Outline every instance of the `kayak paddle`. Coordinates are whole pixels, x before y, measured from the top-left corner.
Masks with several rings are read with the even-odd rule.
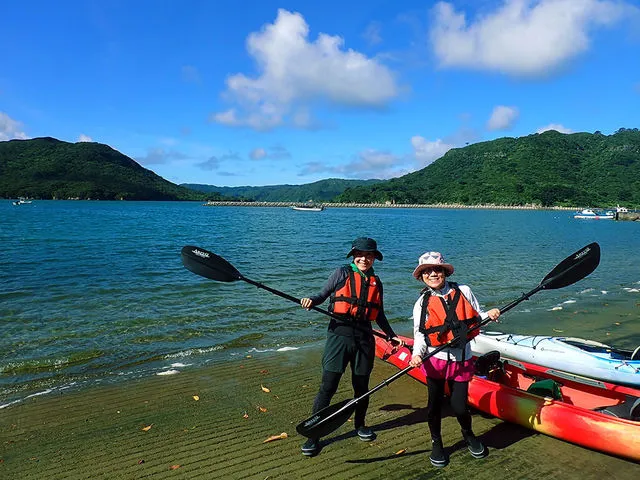
[[[500,309],[501,314],[506,312],[539,291],[561,288],[572,284],[584,278],[596,269],[600,260],[600,246],[595,242],[582,248],[565,259],[546,275],[539,285],[512,302]],[[397,379],[415,367],[408,366],[382,382],[358,398],[345,400],[322,409],[297,425],[296,430],[300,435],[310,438],[320,438],[334,431],[346,422],[356,408],[356,404]],[[432,356],[446,348],[460,338],[456,337],[445,344],[428,353],[423,360]],[[477,330],[492,320],[487,319],[468,331]]]
[[[243,281],[270,292],[300,305],[300,299],[250,279],[241,274],[234,266],[225,259],[214,253],[202,248],[194,246],[183,246],[181,253],[183,265],[192,272],[198,275],[215,281],[226,282]],[[311,309],[331,317],[344,323],[349,321],[326,310],[316,306],[312,306]],[[372,329],[373,334],[386,339],[387,337]],[[354,328],[358,328],[356,324],[351,324]]]

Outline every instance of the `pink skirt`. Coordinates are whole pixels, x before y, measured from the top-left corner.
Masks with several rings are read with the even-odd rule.
[[[470,381],[474,374],[475,368],[475,362],[472,358],[462,362],[441,360],[432,356],[426,359],[421,366],[422,369],[426,376],[430,378],[452,380],[459,382],[463,382]]]

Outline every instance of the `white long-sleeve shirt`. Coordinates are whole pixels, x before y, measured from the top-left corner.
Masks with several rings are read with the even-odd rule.
[[[424,334],[419,331],[422,307],[425,296],[423,293],[417,300],[414,305],[413,311],[414,337],[413,355],[420,355],[423,359],[427,353],[437,349],[428,345]],[[459,348],[454,348],[448,347],[435,354],[434,357],[445,360],[460,361],[471,358],[471,346],[467,343],[464,351]],[[459,283],[458,287],[462,295],[464,295],[484,321],[487,317],[487,313],[482,310],[477,299],[472,292],[469,286],[460,284]],[[437,290],[431,289],[431,296],[445,297],[452,289],[448,281],[446,281],[442,290]]]

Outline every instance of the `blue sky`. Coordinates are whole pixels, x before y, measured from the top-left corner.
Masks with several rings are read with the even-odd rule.
[[[366,0],[309,2],[277,1],[62,0],[58,2],[25,0],[3,4],[0,25],[0,141],[48,136],[71,142],[92,141],[107,144],[174,183],[199,183],[230,186],[308,183],[327,178],[393,178],[425,167],[451,148],[507,136],[523,136],[553,128],[565,133],[587,131],[611,134],[621,127],[638,128],[640,121],[640,2],[634,0],[509,0],[394,1]]]

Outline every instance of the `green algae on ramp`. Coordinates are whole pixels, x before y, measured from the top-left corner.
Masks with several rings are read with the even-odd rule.
[[[482,460],[474,460],[463,445],[456,419],[449,413],[443,420],[443,439],[451,457],[450,465],[438,471],[429,464],[429,439],[425,422],[426,388],[410,378],[403,378],[372,396],[367,421],[379,433],[376,441],[367,443],[357,440],[350,421],[323,441],[324,447],[319,456],[306,459],[299,450],[304,440],[295,433],[295,424],[308,416],[320,381],[320,348],[304,348],[296,351],[253,355],[213,366],[173,375],[47,396],[35,397],[0,410],[0,478],[47,479],[227,478],[232,479],[356,479],[391,478],[395,479],[460,478],[488,479],[505,478],[546,478],[550,476],[586,480],[615,475],[616,479],[636,479],[639,469],[637,464],[588,450],[491,418],[474,413],[474,430],[490,448],[490,455]],[[377,361],[371,381],[377,383],[396,372],[394,368]],[[352,393],[347,373],[335,398],[346,398]],[[269,436],[287,432],[287,439],[263,443]]]

